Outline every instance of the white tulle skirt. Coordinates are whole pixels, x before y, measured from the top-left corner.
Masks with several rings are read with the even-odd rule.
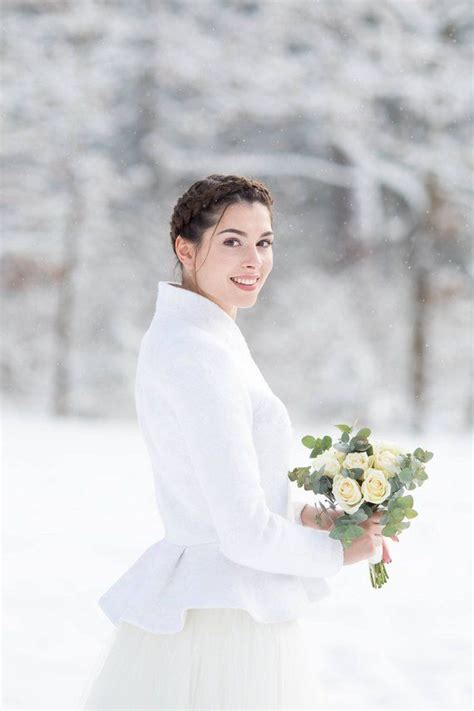
[[[86,709],[210,709],[326,709],[327,700],[318,671],[318,643],[301,619],[275,623],[258,623],[246,610],[230,608],[188,609],[184,630],[173,634],[155,634],[125,622],[119,624],[90,679],[84,692],[81,708]]]

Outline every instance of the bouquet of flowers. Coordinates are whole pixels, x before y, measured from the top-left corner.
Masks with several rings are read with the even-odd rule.
[[[334,425],[342,432],[338,441],[334,443],[328,434],[319,439],[307,434],[302,439],[302,444],[310,449],[311,466],[299,467],[288,472],[289,479],[305,489],[326,497],[330,509],[335,509],[338,503],[343,513],[335,519],[330,531],[330,537],[340,540],[345,548],[349,546],[355,538],[364,534],[364,528],[359,525],[380,508],[383,512],[379,522],[384,525],[382,536],[396,536],[411,525],[409,520],[419,515],[413,508],[413,495],[406,494],[406,490],[412,490],[421,485],[428,477],[425,471],[425,464],[433,457],[433,453],[418,447],[411,453],[407,453],[393,443],[381,441],[368,442],[372,431],[366,426],[352,435],[353,427],[343,424]],[[369,570],[372,586],[379,589],[389,578],[382,558],[382,545],[379,545],[373,557],[369,559]],[[322,512],[319,517],[328,509],[320,502]]]

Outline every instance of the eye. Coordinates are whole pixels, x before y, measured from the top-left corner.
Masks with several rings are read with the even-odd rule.
[[[240,244],[239,240],[235,238],[231,238],[226,240],[225,239],[224,245],[226,245],[231,242],[237,242]],[[268,246],[272,246],[274,242],[267,239],[263,239],[265,240],[261,240],[259,244],[260,244],[263,242],[267,242],[268,244]],[[268,247],[265,248],[268,249]]]

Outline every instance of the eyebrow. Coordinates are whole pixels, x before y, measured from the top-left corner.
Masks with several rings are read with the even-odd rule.
[[[228,228],[226,229],[221,231],[217,234],[221,234],[225,232],[230,232],[235,233],[241,236],[246,237],[248,236],[245,232],[234,228]],[[273,231],[269,231],[262,233],[263,234],[259,237],[261,238],[268,235],[273,235]]]

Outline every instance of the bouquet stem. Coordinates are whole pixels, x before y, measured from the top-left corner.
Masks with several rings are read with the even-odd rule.
[[[386,583],[389,577],[383,560],[375,564],[369,563],[369,569],[372,587],[377,589]]]

